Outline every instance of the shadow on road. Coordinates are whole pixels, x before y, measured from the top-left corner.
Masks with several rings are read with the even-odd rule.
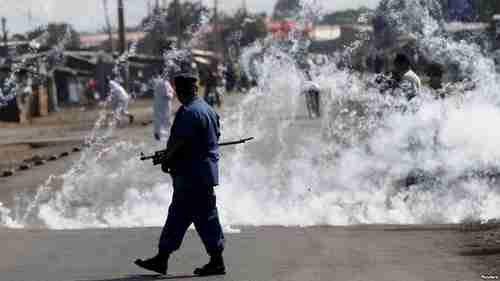
[[[199,276],[186,274],[184,275],[181,274],[177,275],[166,275],[168,276],[161,275],[155,274],[157,275],[133,275],[117,278],[109,279],[87,280],[77,280],[80,281],[146,281],[167,280],[176,280],[194,278],[198,277]]]

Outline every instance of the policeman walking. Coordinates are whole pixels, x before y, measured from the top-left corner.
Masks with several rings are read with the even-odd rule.
[[[170,255],[180,248],[183,238],[189,226],[193,223],[210,257],[209,263],[202,267],[195,269],[194,274],[201,276],[225,274],[225,267],[222,254],[224,247],[224,237],[220,223],[216,206],[216,199],[213,188],[218,185],[218,167],[219,153],[218,140],[220,136],[219,119],[217,115],[203,99],[197,96],[197,77],[192,74],[179,74],[174,79],[174,85],[178,98],[182,105],[176,114],[167,145],[166,159],[162,163],[162,170],[171,174],[173,181],[173,196],[166,222],[160,237],[158,254],[152,258],[146,260],[138,259],[135,264],[145,269],[166,275]]]

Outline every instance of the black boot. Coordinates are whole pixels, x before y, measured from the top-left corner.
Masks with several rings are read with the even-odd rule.
[[[199,276],[218,275],[222,275],[226,273],[223,258],[221,254],[217,254],[219,255],[215,255],[211,256],[209,263],[200,268],[196,268],[194,271],[194,274]]]
[[[134,262],[135,264],[144,269],[148,270],[164,275],[166,275],[168,267],[168,261],[169,255],[159,253],[154,257],[146,260],[138,259]]]

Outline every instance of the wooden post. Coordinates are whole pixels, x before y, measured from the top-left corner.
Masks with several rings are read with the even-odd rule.
[[[2,17],[2,27],[3,35],[4,53],[4,57],[7,58],[9,53],[8,46],[8,34],[6,26],[7,21],[5,17]]]
[[[177,43],[177,47],[179,50],[182,46],[182,39],[181,20],[181,12],[180,0],[175,0],[175,8],[176,26]]]
[[[124,7],[123,0],[118,0],[118,7],[119,35],[120,53],[122,54],[125,52],[127,48],[126,43],[125,26],[124,11]]]
[[[218,9],[218,0],[214,0],[214,27],[215,45],[214,51],[217,55],[219,50],[219,31],[220,33],[219,28]]]
[[[110,53],[113,53],[113,40],[112,27],[110,21],[109,15],[108,4],[107,0],[103,0],[103,4],[105,15],[106,31],[108,35]]]
[[[40,116],[48,116],[48,111],[49,113],[48,106],[48,92],[46,86],[42,84],[42,85],[39,86],[39,91],[38,100],[39,112]]]

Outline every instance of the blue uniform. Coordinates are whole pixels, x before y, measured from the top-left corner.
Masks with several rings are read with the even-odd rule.
[[[182,177],[190,181],[191,184],[200,185],[215,186],[219,184],[218,177],[218,169],[219,153],[218,140],[220,136],[219,118],[212,108],[201,98],[195,97],[190,103],[181,107],[176,114],[167,147],[171,145],[177,139],[183,139],[188,142],[178,154],[174,156],[174,160],[170,163],[171,173],[174,177]]]
[[[195,97],[190,103],[182,106],[176,114],[167,146],[171,145],[176,139],[180,138],[187,142],[181,151],[174,155],[174,159],[170,164],[170,169],[173,180],[174,192],[167,219],[161,235],[159,246],[160,251],[171,253],[179,248],[185,233],[193,222],[209,255],[221,253],[224,247],[224,237],[218,216],[216,205],[216,199],[213,187],[219,184],[218,173],[218,162],[219,158],[218,141],[220,136],[219,119],[217,115],[209,105],[201,98]]]

